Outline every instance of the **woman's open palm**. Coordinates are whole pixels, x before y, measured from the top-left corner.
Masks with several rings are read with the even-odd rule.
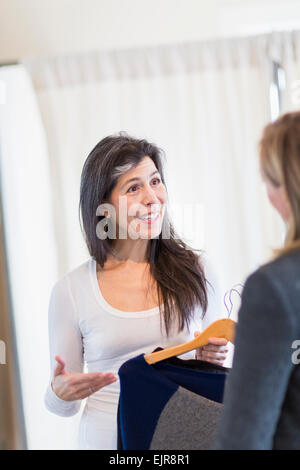
[[[65,369],[65,363],[60,356],[54,356],[57,363],[51,384],[53,390],[58,397],[66,401],[72,401],[86,398],[92,394],[91,387],[94,393],[104,387],[111,384],[117,380],[113,373],[89,372],[91,373],[67,373]]]

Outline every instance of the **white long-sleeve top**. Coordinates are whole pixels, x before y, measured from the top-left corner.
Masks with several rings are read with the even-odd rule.
[[[208,283],[208,309],[203,320],[200,308],[190,326],[190,332],[186,328],[179,334],[175,328],[168,337],[160,329],[160,316],[158,307],[143,311],[133,312],[125,312],[112,307],[104,298],[98,283],[95,259],[92,257],[57,281],[52,289],[48,313],[49,339],[51,374],[44,398],[45,405],[49,411],[61,416],[72,416],[80,410],[81,400],[71,401],[64,401],[56,395],[51,386],[51,382],[56,365],[55,356],[59,354],[66,363],[65,369],[69,373],[85,372],[83,363],[86,362],[88,372],[112,372],[118,378],[118,370],[123,363],[131,358],[143,353],[149,353],[158,347],[167,348],[194,339],[194,331],[201,331],[214,321],[222,317],[219,289],[214,275],[206,260],[204,267],[207,278],[212,287]],[[78,449],[117,449],[117,412],[120,388],[119,379],[117,381],[101,389],[88,397],[80,421],[78,437]],[[184,359],[194,358],[195,351],[179,356]]]

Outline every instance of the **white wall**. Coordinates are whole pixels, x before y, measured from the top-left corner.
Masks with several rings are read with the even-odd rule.
[[[191,41],[218,37],[263,32],[273,29],[298,29],[300,25],[300,0],[151,0],[78,0],[0,0],[0,63],[15,60],[25,56],[53,55],[98,49],[115,49]]]

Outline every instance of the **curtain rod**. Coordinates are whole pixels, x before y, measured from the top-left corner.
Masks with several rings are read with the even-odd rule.
[[[19,65],[19,61],[13,61],[5,63],[0,63],[0,67],[9,66],[15,65]]]

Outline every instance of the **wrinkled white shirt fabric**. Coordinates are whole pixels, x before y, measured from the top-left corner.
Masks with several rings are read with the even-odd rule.
[[[194,332],[204,330],[209,324],[223,316],[217,280],[206,258],[201,257],[208,283],[208,308],[203,321],[200,306],[195,311],[194,319],[190,325],[190,332],[186,328],[179,333],[174,327],[168,339],[160,327],[159,307],[143,311],[131,312],[122,311],[110,305],[103,296],[98,283],[95,258],[91,257],[86,261],[58,280],[54,285],[51,292],[48,314],[50,360],[51,375],[44,397],[45,406],[49,411],[61,416],[71,416],[79,412],[82,400],[70,401],[63,400],[56,395],[51,386],[51,382],[56,365],[55,356],[59,354],[65,362],[67,373],[85,373],[84,366],[86,362],[87,372],[113,372],[118,379],[118,370],[124,362],[142,353],[149,353],[158,347],[167,348],[194,339]],[[120,388],[119,380],[88,396],[79,425],[77,448],[81,450],[117,450],[117,412]],[[194,358],[195,350],[180,356],[181,360]]]

